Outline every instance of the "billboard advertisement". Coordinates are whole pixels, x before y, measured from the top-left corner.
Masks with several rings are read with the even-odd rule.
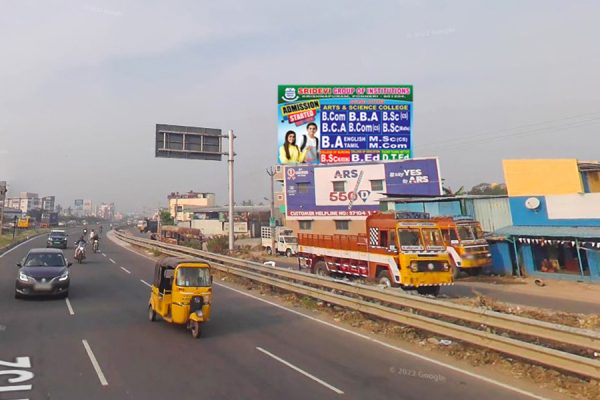
[[[277,156],[279,164],[327,164],[376,162],[412,159],[412,141],[411,143],[413,89],[412,85],[278,85],[278,152]]]
[[[331,165],[303,165],[285,166],[284,171],[285,177],[286,213],[287,219],[330,219],[338,217],[345,219],[361,219],[379,210],[379,200],[388,194],[411,196],[441,196],[442,189],[437,158],[428,158],[383,163]]]

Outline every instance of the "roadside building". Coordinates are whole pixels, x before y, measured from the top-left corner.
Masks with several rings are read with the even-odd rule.
[[[41,208],[43,212],[53,212],[55,209],[55,196],[43,196],[41,200]]]
[[[4,202],[5,207],[10,208],[17,208],[21,210],[23,214],[27,214],[33,210],[41,208],[41,200],[37,193],[27,192],[20,192],[19,197],[11,197],[7,198]]]
[[[203,235],[207,236],[220,235],[227,235],[229,231],[229,226],[228,207],[216,207],[192,207],[182,208],[179,215],[184,216],[185,220],[178,221],[177,226],[200,229]],[[234,232],[237,237],[260,237],[260,227],[269,224],[270,206],[236,206],[234,217]]]
[[[535,160],[504,160],[503,166],[513,224],[496,230],[497,243],[495,255],[506,263],[510,260],[511,266],[506,269],[514,269],[516,273],[551,278],[578,280],[600,282],[600,162],[586,162],[573,159],[539,159]]]
[[[188,209],[196,207],[215,207],[215,193],[189,191],[186,193],[173,192],[168,195],[168,207],[170,215],[178,222],[189,221],[192,219],[191,214],[184,212],[184,209]]]

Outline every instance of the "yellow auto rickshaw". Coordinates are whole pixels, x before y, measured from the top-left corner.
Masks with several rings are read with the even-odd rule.
[[[209,264],[200,260],[192,258],[164,257],[156,263],[148,310],[149,321],[156,321],[158,315],[167,322],[183,325],[190,329],[194,338],[198,338],[201,332],[200,324],[210,319],[212,295],[212,277]]]

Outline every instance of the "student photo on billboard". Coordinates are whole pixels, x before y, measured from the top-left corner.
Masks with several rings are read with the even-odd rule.
[[[319,163],[319,137],[316,136],[318,129],[316,122],[309,122],[306,127],[306,133],[302,137],[300,146],[300,150],[303,155],[303,163]]]
[[[285,164],[300,163],[304,161],[304,154],[299,148],[296,144],[296,134],[294,130],[290,130],[286,132],[284,142],[279,149],[279,159],[281,164]]]

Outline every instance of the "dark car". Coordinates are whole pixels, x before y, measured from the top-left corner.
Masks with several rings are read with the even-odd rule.
[[[59,295],[67,298],[69,289],[70,279],[68,267],[72,264],[65,259],[62,251],[57,249],[41,249],[31,249],[21,263],[17,264],[19,267],[18,274],[15,286],[15,298],[18,298],[31,295]]]
[[[54,248],[58,248],[67,249],[67,243],[68,239],[67,234],[63,231],[52,231],[49,235],[47,239],[46,247],[48,248],[52,247]]]

